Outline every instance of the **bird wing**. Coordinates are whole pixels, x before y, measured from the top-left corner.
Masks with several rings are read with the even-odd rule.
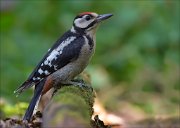
[[[65,36],[62,36],[62,38],[58,40],[48,52],[43,58],[40,62],[36,67],[29,77],[15,92],[16,93],[20,93],[26,89],[32,86],[37,84],[42,80],[51,74],[60,69],[69,63],[77,59],[79,55],[81,48],[82,47],[84,42],[85,42],[83,37],[81,36],[76,36],[72,34],[70,35],[72,36],[67,36],[67,33],[66,35],[66,39]]]

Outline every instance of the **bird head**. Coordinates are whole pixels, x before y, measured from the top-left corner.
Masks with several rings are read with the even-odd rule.
[[[73,26],[71,30],[77,32],[90,33],[94,32],[93,33],[97,30],[96,29],[101,22],[111,17],[113,15],[111,14],[106,14],[98,15],[97,13],[91,12],[83,12],[76,16],[73,22]]]

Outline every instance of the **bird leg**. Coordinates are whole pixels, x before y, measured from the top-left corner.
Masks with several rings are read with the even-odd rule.
[[[93,88],[89,85],[85,83],[82,79],[76,79],[63,83],[57,84],[53,87],[55,88],[54,91],[53,95],[60,89],[65,86],[74,86],[78,87],[82,89],[87,89],[93,91]]]

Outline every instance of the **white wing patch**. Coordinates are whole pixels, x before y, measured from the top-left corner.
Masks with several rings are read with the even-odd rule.
[[[33,80],[40,80],[42,78],[39,77],[35,78],[37,77],[33,77]]]
[[[50,74],[48,70],[43,71],[41,68],[38,70],[38,72],[40,75],[44,73],[45,75],[49,75]]]
[[[38,71],[39,74],[42,74],[43,72],[44,71],[40,68]]]
[[[49,75],[50,74],[47,69],[46,71],[45,69],[44,73],[47,75]]]
[[[74,36],[67,38],[66,40],[59,44],[59,46],[58,46],[50,52],[49,56],[45,59],[43,63],[41,63],[41,65],[37,71],[39,74],[39,76],[36,76],[32,78],[35,82],[36,81],[38,80],[38,81],[42,79],[41,77],[42,73],[43,75],[45,74],[46,76],[52,73],[51,71],[48,71],[49,68],[44,69],[43,66],[53,67],[55,69],[53,70],[58,70],[58,65],[52,65],[52,61],[55,60],[57,60],[59,56],[63,53],[63,49],[66,47],[76,39],[76,37],[72,37]]]
[[[46,60],[50,61],[50,62],[55,59],[57,59],[57,55],[59,55],[59,52],[55,50],[53,50],[49,56],[48,56]]]
[[[72,41],[75,41],[73,40],[77,37],[72,37],[68,38],[59,45],[56,50],[59,52],[60,52],[61,55],[64,48],[65,47],[69,45]]]
[[[53,66],[52,63],[52,61],[57,59],[59,55],[61,55],[63,51],[63,49],[71,43],[77,38],[75,37],[71,37],[69,38],[68,38],[60,44],[57,48],[53,50],[45,60],[44,63],[44,65],[47,65],[51,67]],[[49,72],[44,73],[47,74],[45,73],[49,74]]]

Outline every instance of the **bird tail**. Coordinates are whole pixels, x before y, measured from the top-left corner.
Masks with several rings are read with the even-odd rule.
[[[45,82],[45,79],[43,80],[38,84],[36,86],[34,92],[34,96],[33,96],[29,105],[23,118],[23,120],[28,120],[28,122],[31,118],[35,109],[35,106],[38,105],[39,101],[41,97],[42,89],[43,91],[43,86]]]

